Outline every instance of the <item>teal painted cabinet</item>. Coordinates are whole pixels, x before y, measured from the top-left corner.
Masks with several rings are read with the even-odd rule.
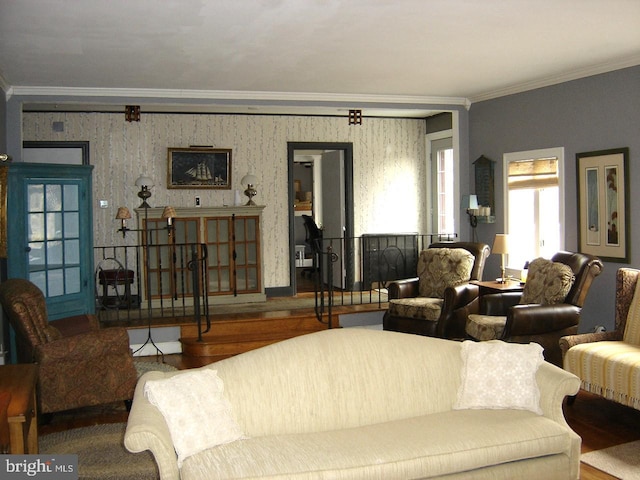
[[[16,163],[9,166],[7,193],[8,229],[7,233],[8,255],[7,264],[8,276],[28,279],[37,285],[45,295],[50,320],[74,315],[95,312],[95,288],[93,270],[92,183],[92,165],[62,165],[27,163]]]

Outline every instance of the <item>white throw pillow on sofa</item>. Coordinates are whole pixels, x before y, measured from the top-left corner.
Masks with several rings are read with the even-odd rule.
[[[224,383],[218,376],[216,370],[201,369],[181,373],[163,380],[150,380],[145,384],[144,392],[149,401],[159,409],[167,423],[178,458],[178,467],[188,457],[214,446],[232,442],[243,437],[243,433],[231,413],[231,404],[223,397]]]
[[[536,380],[537,370],[544,360],[542,347],[536,343],[523,344],[507,343],[497,339],[483,342],[464,341],[461,345],[461,353],[463,362],[462,379],[454,409],[518,409],[529,410],[540,415],[543,413],[540,407],[540,393]]]

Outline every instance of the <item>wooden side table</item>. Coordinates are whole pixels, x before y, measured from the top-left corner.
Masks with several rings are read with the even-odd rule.
[[[509,280],[505,283],[501,283],[497,281],[481,281],[472,280],[470,283],[479,287],[480,291],[480,295],[493,294],[491,293],[514,292],[523,292],[524,286],[518,281],[509,281]]]
[[[8,391],[12,394],[8,409],[8,419],[10,434],[10,444],[11,454],[38,454],[37,413],[36,391],[37,377],[37,365],[33,364],[0,365],[0,391]]]

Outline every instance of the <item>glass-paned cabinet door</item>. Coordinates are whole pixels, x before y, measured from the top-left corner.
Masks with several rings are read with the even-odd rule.
[[[232,238],[229,217],[205,218],[205,241],[208,251],[208,269],[207,273],[208,287],[209,294],[227,294],[233,291],[231,275],[232,249]]]
[[[177,292],[189,294],[193,294],[192,277],[188,265],[189,265],[191,245],[199,243],[199,220],[192,218],[173,218],[173,228],[171,232],[167,227],[166,219],[154,219],[146,219],[146,226],[142,239],[146,252],[148,264],[147,274],[149,278],[149,287],[152,298],[169,298],[177,296]]]
[[[234,217],[234,246],[236,254],[235,267],[236,276],[235,277],[236,288],[238,292],[256,292],[260,290],[259,254],[260,249],[259,242],[259,217]]]

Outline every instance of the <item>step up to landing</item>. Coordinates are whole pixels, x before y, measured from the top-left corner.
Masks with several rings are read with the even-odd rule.
[[[213,322],[210,331],[205,333],[199,339],[197,325],[181,325],[181,331],[182,355],[189,357],[209,357],[216,360],[229,357],[274,343],[301,335],[327,329],[328,325],[317,320],[314,314],[297,314],[281,318],[239,319]]]

